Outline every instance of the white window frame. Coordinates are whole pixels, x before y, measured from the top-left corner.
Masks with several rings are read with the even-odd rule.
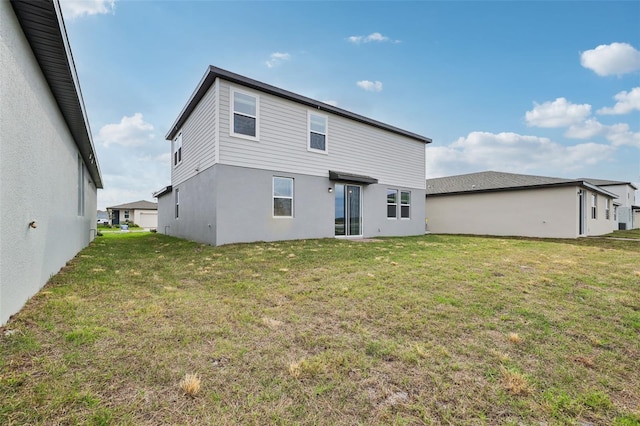
[[[175,219],[179,219],[179,203],[180,205],[179,189],[175,189],[175,207],[174,211],[175,215]]]
[[[597,194],[591,194],[591,219],[597,219]]]
[[[609,198],[605,198],[605,219],[609,220],[611,219],[610,214],[610,200]]]
[[[401,220],[410,220],[411,218],[411,191],[401,190],[399,192],[400,197],[399,202],[399,207],[400,207],[399,211],[399,215]],[[409,196],[409,203],[405,204],[403,203],[402,198],[402,194],[406,192]],[[402,207],[408,207],[409,209],[409,215],[405,218],[402,214]]]
[[[295,183],[294,178],[289,177],[285,176],[273,176],[272,181],[272,217],[275,219],[292,219],[294,216],[294,210],[295,188]],[[275,215],[275,202],[276,198],[281,199],[291,199],[291,215],[287,216]],[[276,196],[275,191],[275,185],[276,179],[288,179],[291,183],[291,196]]]
[[[77,216],[85,216],[85,187],[84,183],[85,179],[84,167],[84,163],[80,154],[78,154],[77,157],[78,162],[78,166],[77,199]]]
[[[255,141],[259,141],[260,137],[260,98],[257,94],[235,88],[236,87],[230,87],[230,100],[229,105],[230,117],[229,128],[230,136]],[[234,129],[235,111],[235,93],[237,93],[252,97],[255,99],[256,116],[252,116],[244,113],[238,112],[238,114],[255,119],[255,136],[247,135],[239,133],[235,133]]]
[[[180,132],[173,142],[173,154],[172,158],[173,166],[176,167],[182,163],[182,133]]]
[[[396,220],[398,216],[398,205],[399,207],[398,199],[399,191],[396,189],[391,188],[387,188],[387,190],[385,194],[386,200],[386,216],[388,220]],[[389,192],[391,191],[395,192],[395,203],[389,203]],[[389,206],[393,206],[391,205],[395,206],[395,216],[389,216]]]
[[[123,215],[124,219],[128,221],[130,218],[130,211],[128,210],[124,210],[124,211]]]
[[[313,111],[308,111],[307,118],[307,150],[311,152],[319,153],[324,154],[328,154],[328,116],[323,114],[319,114]],[[311,132],[312,134],[311,125],[311,120],[312,116],[315,116],[324,119],[324,133],[319,132],[315,131],[313,133],[319,134],[324,136],[325,147],[324,151],[319,149],[311,147]]]

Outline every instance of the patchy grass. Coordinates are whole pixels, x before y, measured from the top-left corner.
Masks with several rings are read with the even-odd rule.
[[[640,242],[585,238],[567,241],[427,235],[362,242],[329,239],[211,247],[150,233],[113,233],[96,240],[56,275],[0,332],[0,424],[414,424],[640,424]]]
[[[621,238],[640,239],[640,229],[634,229],[630,230],[617,230],[612,233],[607,235],[609,237]]]

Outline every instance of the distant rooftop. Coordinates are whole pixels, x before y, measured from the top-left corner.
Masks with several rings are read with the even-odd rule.
[[[541,188],[555,186],[582,186],[604,194],[616,197],[617,196],[599,187],[589,180],[579,179],[570,179],[530,175],[508,173],[491,171],[482,172],[429,179],[426,180],[426,196],[459,194],[466,193]]]
[[[152,202],[143,200],[138,201],[114,206],[107,207],[107,209],[114,210],[121,210],[125,209],[134,210],[157,210],[157,203]]]
[[[629,182],[618,181],[610,180],[599,179],[589,178],[580,178],[577,180],[581,180],[586,181],[598,186],[603,186],[624,185],[628,185],[632,187],[636,190],[638,189],[633,183]]]

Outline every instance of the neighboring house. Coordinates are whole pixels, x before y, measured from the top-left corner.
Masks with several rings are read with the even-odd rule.
[[[0,1],[0,179],[0,324],[4,324],[15,313],[62,267],[96,236],[97,188],[102,188],[101,176],[59,4],[55,1]]]
[[[106,208],[112,225],[115,225],[123,223],[133,223],[143,228],[150,229],[156,229],[158,225],[158,204],[150,201],[141,200],[135,202],[109,207]]]
[[[157,192],[159,211],[158,232],[215,245],[242,242],[334,237],[365,237],[424,234],[425,148],[430,139],[258,81],[214,67],[210,67],[165,137],[172,142],[171,185]]]
[[[488,171],[484,172],[430,179],[426,181],[426,208],[429,232],[441,233],[558,238],[572,238],[607,234],[618,228],[613,216],[613,202],[617,195],[585,180],[575,180]]]
[[[624,230],[629,229],[640,228],[640,223],[635,212],[640,212],[640,207],[636,205],[636,191],[638,188],[630,182],[625,182],[599,179],[585,178],[580,178],[617,195],[615,202],[616,206],[614,218],[617,222],[617,229]]]

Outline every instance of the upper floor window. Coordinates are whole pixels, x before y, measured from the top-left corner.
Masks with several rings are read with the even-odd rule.
[[[312,112],[308,112],[308,150],[313,151],[327,153],[327,126],[328,120],[327,116],[321,115]]]
[[[293,206],[294,188],[293,186],[294,182],[293,178],[279,177],[273,177],[273,217],[282,217],[289,218],[293,217]]]
[[[174,139],[173,144],[173,165],[176,166],[181,163],[182,159],[182,133],[179,133],[177,137]]]
[[[597,196],[596,194],[592,194],[591,199],[591,218],[593,219],[597,219]]]
[[[397,218],[397,203],[398,191],[394,189],[387,189],[387,218],[393,219]]]
[[[231,135],[249,139],[258,140],[259,136],[259,98],[248,93],[238,91],[232,88],[231,91],[232,114],[231,119]]]
[[[412,192],[406,191],[401,191],[401,195],[400,199],[401,203],[401,211],[400,209],[401,218],[410,218],[411,193]]]

